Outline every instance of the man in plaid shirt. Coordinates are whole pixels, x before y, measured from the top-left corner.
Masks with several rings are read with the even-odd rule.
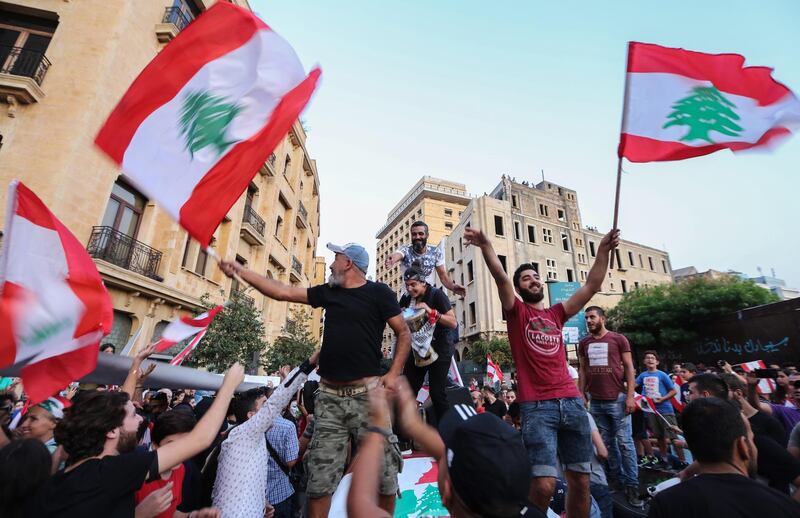
[[[292,518],[294,512],[292,496],[295,492],[287,475],[281,468],[270,453],[267,475],[267,499],[274,508],[274,518]],[[279,415],[274,421],[273,425],[266,433],[266,439],[281,461],[290,470],[298,460],[299,444],[295,425],[290,421]]]

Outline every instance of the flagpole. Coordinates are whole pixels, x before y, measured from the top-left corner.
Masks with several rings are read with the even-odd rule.
[[[205,249],[208,256],[217,261],[219,265],[222,261],[220,257],[212,247],[208,247]],[[243,280],[240,275],[236,272],[233,273],[233,278],[240,283],[250,288],[253,286],[251,284]]]
[[[622,163],[622,135],[625,128],[625,124],[627,117],[629,84],[628,63],[630,59],[631,42],[629,42],[626,63],[622,113],[620,129],[620,143],[618,147],[618,158],[615,200],[612,229],[617,231],[618,227],[619,206],[621,185]],[[613,269],[616,255],[612,250],[610,268]]]

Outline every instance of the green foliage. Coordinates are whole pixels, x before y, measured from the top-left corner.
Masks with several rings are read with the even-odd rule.
[[[626,294],[617,306],[607,312],[609,327],[626,335],[633,345],[640,349],[679,347],[695,343],[700,339],[698,328],[705,321],[746,308],[778,301],[778,297],[750,281],[744,281],[731,276],[723,279],[714,280],[699,278],[676,284],[662,285],[633,291]]]
[[[202,366],[213,372],[224,372],[234,361],[245,365],[249,373],[255,373],[261,354],[266,348],[267,344],[264,339],[265,330],[262,318],[249,297],[240,296],[238,291],[231,300],[231,304],[218,314],[212,322],[207,333],[195,350],[190,354],[184,364],[188,366]],[[214,307],[206,293],[201,299],[203,306],[208,309]]]
[[[468,346],[468,351],[466,359],[473,361],[478,364],[485,367],[487,362],[486,359],[487,354],[491,354],[493,361],[499,365],[504,370],[511,366],[513,362],[509,342],[507,338],[494,337],[489,340],[477,340]]]
[[[306,310],[296,307],[291,310],[291,318],[287,319],[287,323],[282,334],[266,352],[263,364],[268,372],[274,372],[284,365],[295,367],[301,363],[311,355],[318,344],[314,339],[310,330],[310,315]]]

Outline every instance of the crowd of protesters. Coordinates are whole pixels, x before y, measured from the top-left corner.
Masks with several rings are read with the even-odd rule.
[[[175,518],[329,516],[334,493],[346,472],[353,474],[346,504],[349,517],[393,517],[402,465],[401,444],[407,443],[432,458],[438,469],[437,487],[441,502],[453,517],[543,516],[554,510],[572,517],[612,517],[617,502],[652,516],[800,516],[800,378],[794,365],[771,365],[765,372],[774,378],[774,391],[759,390],[760,377],[722,362],[714,366],[680,362],[665,373],[658,352],[650,349],[636,359],[626,336],[607,329],[603,308],[586,305],[606,273],[608,257],[619,239],[614,231],[603,239],[585,286],[567,301],[543,308],[543,284],[533,265],[521,265],[509,279],[483,232],[467,228],[465,240],[480,249],[495,281],[507,320],[516,376],[505,386],[469,382],[470,401],[443,402],[440,389],[431,410],[436,419],[424,419],[417,397],[418,377],[406,378],[411,337],[395,295],[384,285],[367,280],[368,255],[361,245],[328,246],[336,255],[329,282],[309,289],[286,285],[247,270],[237,263],[221,262],[225,275],[238,276],[272,299],[326,308],[324,347],[294,369],[281,367],[279,385],[236,392],[245,377],[241,365],[232,364],[215,394],[189,390],[142,390],[156,363],[144,364],[154,347],[139,350],[121,386],[71,385],[60,394],[27,408],[15,380],[3,380],[0,395],[0,510],[4,517],[130,516]],[[583,308],[589,334],[578,344],[578,369],[568,366],[561,333],[563,322]],[[643,470],[664,473],[680,482],[670,488],[645,491]],[[386,324],[393,329],[398,339],[391,363],[381,363],[380,342]],[[429,285],[411,267],[409,294]],[[434,348],[448,365],[453,344],[436,342]],[[452,327],[450,319],[433,318],[437,325]],[[320,381],[307,380],[316,369]]]

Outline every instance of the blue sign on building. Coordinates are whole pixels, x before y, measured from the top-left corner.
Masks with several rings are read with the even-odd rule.
[[[575,344],[588,334],[583,311],[582,310],[565,322],[563,327],[564,331],[564,339],[565,343]],[[569,299],[581,286],[581,282],[547,282],[550,304],[551,306]]]

